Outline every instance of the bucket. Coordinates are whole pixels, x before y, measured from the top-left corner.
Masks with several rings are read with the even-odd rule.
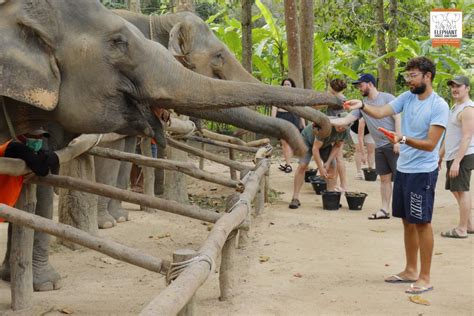
[[[357,192],[346,192],[345,194],[349,209],[350,210],[361,210],[363,206],[366,196],[367,198],[367,193]]]
[[[321,195],[322,192],[326,191],[327,186],[326,182],[323,178],[315,176],[317,177],[311,177],[311,182],[310,182],[313,188],[313,189],[317,195]]]
[[[375,169],[365,168],[363,168],[364,177],[366,181],[376,181],[377,177],[377,174]]]
[[[333,191],[324,191],[322,193],[323,209],[328,210],[338,210],[340,206],[340,202],[341,192]]]
[[[305,176],[304,178],[306,183],[309,183],[310,182],[309,177],[314,176],[318,175],[317,174],[318,169],[310,169],[305,171]]]

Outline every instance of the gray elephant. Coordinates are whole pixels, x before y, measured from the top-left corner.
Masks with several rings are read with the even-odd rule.
[[[213,78],[235,81],[259,83],[259,81],[246,71],[235,57],[229,50],[214,34],[203,20],[191,12],[183,12],[158,16],[149,16],[122,10],[113,10],[113,12],[124,18],[139,28],[147,37],[167,46],[169,51],[186,67],[200,74]],[[297,145],[300,139],[299,133],[293,125],[286,121],[265,116],[245,108],[232,108],[234,109],[202,110],[178,110],[179,113],[199,118],[230,124],[245,129],[288,141],[288,143]],[[127,187],[130,164],[122,162],[119,169],[119,163],[101,158],[96,158],[96,181],[114,186],[119,181],[118,187],[123,188]],[[99,196],[98,217],[99,228],[109,228],[115,226],[115,222],[121,222],[128,219],[128,212],[123,209],[119,201]],[[119,150],[125,150],[123,141],[119,141],[115,144],[108,144],[108,147]],[[162,187],[162,183],[155,181],[155,189]],[[134,149],[133,145],[129,145],[127,150]],[[159,170],[154,174],[159,176]],[[323,118],[317,121],[321,122]],[[314,116],[310,117],[314,120]]]
[[[7,121],[11,122],[15,134],[21,134],[51,122],[57,122],[68,131],[75,133],[102,133],[113,132],[153,136],[152,127],[148,122],[153,119],[152,108],[173,108],[177,110],[196,109],[212,109],[263,104],[278,106],[289,104],[300,106],[323,104],[341,105],[337,98],[304,90],[267,86],[260,84],[238,83],[210,79],[187,70],[161,45],[146,39],[138,29],[102,6],[98,1],[2,0],[0,4],[0,100],[4,105],[4,110],[0,116],[0,142],[10,138]],[[34,285],[35,290],[48,290],[56,288],[58,280],[49,270],[46,245],[35,254],[33,265]],[[302,153],[305,149],[303,145],[297,152]]]

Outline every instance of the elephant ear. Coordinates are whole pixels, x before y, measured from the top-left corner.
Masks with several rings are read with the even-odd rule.
[[[182,62],[186,57],[192,50],[192,29],[190,23],[180,22],[173,26],[169,34],[169,38],[168,49],[172,54],[176,58]]]
[[[0,58],[0,95],[5,96],[26,103],[44,110],[51,111],[56,107],[59,99],[60,73],[53,52],[54,34],[51,30],[56,31],[58,26],[54,24],[55,19],[51,17],[52,14],[45,2],[30,1],[26,4],[22,1],[2,0],[0,4]]]

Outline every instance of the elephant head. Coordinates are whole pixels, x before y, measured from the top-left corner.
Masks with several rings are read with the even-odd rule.
[[[143,134],[152,136],[152,129],[147,121],[153,107],[172,108],[178,110],[227,108],[263,104],[282,106],[286,105],[301,106],[323,104],[341,104],[340,100],[331,96],[300,89],[288,89],[252,83],[240,83],[207,78],[186,69],[161,45],[146,38],[136,27],[105,8],[97,1],[4,0],[0,5],[0,95],[5,97],[7,112],[12,113],[13,125],[20,129],[35,126],[51,120],[57,121],[68,130],[79,133],[97,133],[119,131],[130,126]],[[4,132],[6,128],[6,117],[0,117],[0,129]]]
[[[146,37],[157,41],[167,47],[170,51],[185,67],[208,77],[242,82],[259,83],[259,81],[246,71],[235,57],[229,50],[214,34],[203,20],[191,12],[182,12],[157,16],[149,16],[124,10],[114,10],[112,11],[138,27]],[[185,109],[187,110],[177,110],[181,113],[196,117],[227,123],[252,131],[262,133],[262,126],[266,125],[267,135],[285,139],[292,145],[298,143],[293,140],[298,138],[299,133],[296,128],[278,119],[269,119],[255,112],[251,115],[246,109],[241,109],[213,111],[196,111]],[[321,135],[329,135],[331,127],[326,117],[318,111],[308,108],[295,108],[285,105],[283,107],[311,121],[317,122],[322,128]],[[248,120],[249,116],[253,119]]]

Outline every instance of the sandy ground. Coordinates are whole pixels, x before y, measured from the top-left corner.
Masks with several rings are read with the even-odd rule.
[[[288,204],[291,198],[293,174],[285,174],[277,169],[276,160],[271,169],[271,188],[284,193],[271,205],[266,206],[264,214],[253,220],[249,241],[244,249],[237,250],[237,267],[239,274],[234,290],[235,295],[231,301],[221,302],[217,299],[219,295],[218,274],[214,272],[197,293],[196,315],[456,315],[473,315],[474,298],[473,261],[473,236],[464,240],[440,238],[441,231],[454,227],[458,217],[455,201],[451,194],[444,190],[444,175],[440,176],[437,188],[436,207],[433,223],[435,235],[435,253],[433,259],[432,280],[435,290],[421,296],[430,301],[431,306],[418,305],[409,301],[409,296],[403,292],[408,286],[383,283],[383,277],[399,272],[404,267],[404,257],[401,222],[397,219],[370,221],[366,217],[379,206],[379,182],[368,182],[354,179],[353,163],[347,163],[351,189],[369,193],[362,211],[349,211],[344,196],[341,200],[343,207],[338,211],[326,211],[322,209],[321,197],[314,194],[310,185],[305,183],[301,196],[302,208],[290,211]],[[63,288],[57,291],[34,294],[34,308],[25,315],[50,315],[59,314],[58,310],[68,311],[76,315],[137,315],[164,287],[164,277],[112,259],[91,250],[72,251],[56,244],[51,248],[51,261],[63,278]],[[199,221],[161,212],[153,213],[140,212],[136,206],[127,204],[131,212],[131,221],[119,224],[117,228],[99,231],[101,236],[138,248],[147,253],[161,258],[170,259],[173,250],[181,248],[198,249],[208,234],[207,227]],[[215,196],[229,195],[229,191],[213,185],[202,186],[191,180],[189,186],[191,192]],[[8,283],[0,280],[0,314],[9,314],[10,292]],[[0,226],[0,257],[5,253],[7,224]],[[206,162],[206,169],[228,177],[226,168]],[[267,256],[270,260],[260,263],[259,256]]]

